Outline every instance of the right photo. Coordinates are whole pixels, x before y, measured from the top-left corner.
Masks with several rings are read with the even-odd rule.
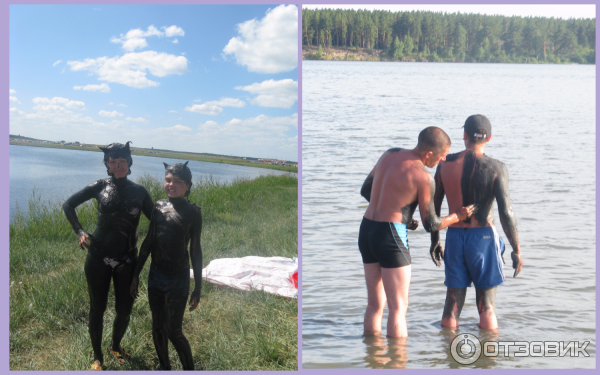
[[[596,5],[352,5],[303,5],[302,16],[302,368],[503,368],[596,368],[596,112]]]

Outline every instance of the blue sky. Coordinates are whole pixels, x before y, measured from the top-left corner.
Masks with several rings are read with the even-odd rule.
[[[297,161],[298,127],[297,8],[293,5],[10,5],[10,133],[41,139],[103,144],[132,141],[134,146],[241,156],[267,157]]]

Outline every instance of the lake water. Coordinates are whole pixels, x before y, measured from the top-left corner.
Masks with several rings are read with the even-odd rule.
[[[51,148],[10,145],[9,171],[10,183],[10,219],[12,220],[17,204],[21,210],[27,209],[27,203],[35,189],[37,195],[41,196],[42,203],[50,201],[56,203],[61,202],[87,185],[99,179],[108,177],[103,160],[103,153],[96,152]],[[210,176],[223,182],[230,182],[237,178],[253,179],[262,175],[276,175],[290,173],[276,170],[197,161],[191,160],[188,164],[194,180],[202,179]],[[137,178],[148,174],[159,179],[164,179],[164,169],[163,162],[170,164],[185,162],[185,160],[133,155],[132,173],[127,177],[135,182]]]
[[[460,368],[450,355],[450,342],[459,333],[470,333],[480,338],[498,341],[590,341],[586,349],[590,357],[513,357],[481,358],[469,368],[595,368],[596,296],[595,85],[595,66],[547,65],[351,62],[327,62],[303,61],[303,92],[302,309],[302,368]],[[363,316],[367,301],[363,267],[357,245],[358,229],[368,203],[359,194],[362,183],[383,152],[392,147],[414,148],[419,131],[430,125],[442,127],[452,139],[451,153],[464,150],[462,126],[468,115],[485,114],[493,125],[493,136],[485,151],[488,156],[502,160],[510,171],[510,189],[513,208],[516,213],[524,264],[521,274],[514,279],[510,258],[510,246],[496,217],[496,227],[507,244],[505,259],[506,283],[498,288],[496,305],[499,327],[497,335],[479,330],[474,288],[469,288],[458,331],[442,329],[440,323],[445,298],[444,269],[435,267],[429,256],[430,235],[421,228],[409,234],[412,260],[412,276],[407,317],[409,336],[406,342],[383,337],[363,338]],[[448,215],[445,203],[441,214]]]

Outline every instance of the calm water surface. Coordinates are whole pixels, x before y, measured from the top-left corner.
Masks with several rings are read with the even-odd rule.
[[[87,185],[99,179],[108,177],[103,161],[103,154],[98,152],[10,145],[9,171],[10,181],[10,219],[14,215],[17,205],[21,211],[27,208],[27,203],[35,189],[37,195],[41,197],[42,202],[61,202]],[[237,178],[255,178],[261,175],[284,174],[288,172],[259,168],[195,161],[189,161],[188,166],[191,171],[194,180],[202,179],[210,176],[223,182],[230,182]],[[160,179],[164,179],[164,167],[162,163],[172,164],[186,161],[178,159],[160,158],[154,157],[133,155],[132,173],[127,177],[135,182],[138,178],[147,174]]]
[[[568,358],[499,356],[479,359],[470,368],[595,368],[596,298],[595,275],[596,252],[595,229],[595,66],[349,62],[321,62],[303,61],[303,212],[302,368],[455,368],[460,366],[450,357],[450,342],[459,333],[471,333],[480,338],[499,341],[590,341],[587,350],[591,357]],[[442,329],[440,323],[446,291],[443,266],[437,269],[429,257],[429,235],[422,228],[410,233],[412,276],[408,314],[409,338],[405,341],[377,337],[364,339],[362,321],[367,299],[363,267],[357,245],[358,228],[368,203],[359,194],[362,183],[383,152],[392,147],[415,148],[419,131],[431,124],[443,128],[453,140],[451,152],[464,150],[462,125],[468,116],[477,113],[486,114],[493,126],[493,136],[485,151],[488,156],[502,160],[510,171],[510,188],[524,259],[524,268],[518,278],[512,278],[510,248],[497,217],[496,227],[507,243],[505,273],[508,279],[497,291],[498,334],[479,330],[474,288],[469,288],[458,331]]]

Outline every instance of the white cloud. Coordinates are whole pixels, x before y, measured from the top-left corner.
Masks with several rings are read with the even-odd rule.
[[[110,105],[114,105],[114,103],[112,102],[107,103]]]
[[[177,44],[179,43],[178,39],[174,39],[172,42],[172,43]]]
[[[70,109],[85,109],[85,103],[71,100],[65,98],[55,97],[51,99],[43,97],[37,97],[32,100],[35,105],[32,112],[28,113],[11,107],[10,114],[10,132],[14,131],[23,134],[35,134],[42,139],[60,140],[60,138],[78,134],[84,129],[98,136],[109,134],[108,130],[117,128],[118,124],[111,123],[107,124],[94,121],[91,117],[74,112]]]
[[[245,102],[239,99],[231,98],[222,98],[218,101],[209,101],[203,104],[196,104],[192,106],[185,107],[184,110],[192,112],[204,114],[209,115],[218,115],[223,111],[223,107],[232,107],[241,108],[245,106]]]
[[[178,112],[174,110],[170,110],[169,113],[178,113]]]
[[[15,94],[16,92],[17,91],[13,89],[9,89],[9,93],[11,94]]]
[[[171,74],[183,74],[187,72],[187,59],[182,56],[177,56],[165,53],[160,53],[153,51],[144,51],[146,52],[128,53],[120,57],[101,57],[94,59],[87,58],[82,61],[68,61],[67,63],[72,71],[88,71],[93,74],[97,75],[99,80],[118,83],[131,87],[137,88],[156,87],[159,83],[146,78],[147,71],[151,74],[158,77],[164,77]]]
[[[123,114],[116,111],[109,112],[109,111],[102,110],[98,113],[100,116],[107,117],[119,117],[123,116]]]
[[[281,5],[266,12],[265,17],[259,21],[255,19],[247,21],[237,25],[239,36],[232,38],[223,50],[223,56],[234,55],[238,64],[247,66],[249,71],[261,73],[277,73],[291,70],[297,67],[298,51],[298,11],[296,5]]]
[[[162,131],[170,132],[172,131],[179,132],[183,131],[187,132],[191,132],[192,130],[191,128],[181,125],[178,124],[174,126],[167,128],[158,128],[155,130]]]
[[[203,124],[200,124],[198,129],[202,132],[202,135],[221,136],[261,137],[271,138],[276,136],[279,137],[290,138],[283,133],[297,129],[298,118],[296,113],[291,116],[285,117],[271,117],[264,115],[259,116],[242,120],[235,118],[219,125],[216,121],[208,121]]]
[[[126,121],[129,121],[143,123],[147,123],[150,122],[146,119],[142,117],[134,118],[128,117],[127,116]]]
[[[153,25],[150,25],[146,31],[139,29],[130,29],[125,35],[121,34],[119,38],[113,37],[109,40],[114,43],[120,43],[125,51],[132,51],[146,47],[148,44],[145,38],[153,36],[162,37],[185,36],[183,29],[174,25],[169,27],[162,27],[162,31],[158,29]]]
[[[243,90],[259,96],[252,99],[251,103],[259,106],[266,107],[289,108],[297,101],[298,93],[298,82],[291,79],[286,79],[278,81],[272,79],[246,86],[238,86],[234,88],[238,90]]]
[[[127,107],[127,105],[123,104],[119,104],[116,106],[123,107]]]
[[[60,97],[54,97],[51,99],[44,97],[37,97],[32,100],[35,105],[34,109],[38,108],[39,109],[48,108],[48,109],[52,108],[56,108],[58,106],[64,106],[65,108],[79,110],[85,110],[85,103],[80,101],[75,101]]]
[[[21,103],[17,98],[13,96],[9,96],[9,102],[12,103],[16,103],[21,104]]]
[[[190,107],[185,107],[184,110],[192,112],[204,114],[209,115],[216,115],[220,114],[223,110],[222,108],[216,105],[212,105],[207,102],[208,103],[194,105]]]
[[[53,67],[54,67],[59,64],[62,60],[60,60],[56,61],[54,64],[53,62]]]
[[[111,90],[108,84],[103,83],[99,85],[89,84],[85,86],[74,86],[73,88],[74,90],[95,91],[99,91],[105,93],[109,93]]]
[[[202,126],[215,128],[218,124],[217,122],[210,120],[206,122],[205,123],[200,125],[202,128]]]
[[[165,36],[167,37],[180,36],[184,36],[185,34],[184,30],[182,28],[175,26],[177,25],[173,25],[169,27],[165,27],[163,26],[162,28],[165,32]]]

